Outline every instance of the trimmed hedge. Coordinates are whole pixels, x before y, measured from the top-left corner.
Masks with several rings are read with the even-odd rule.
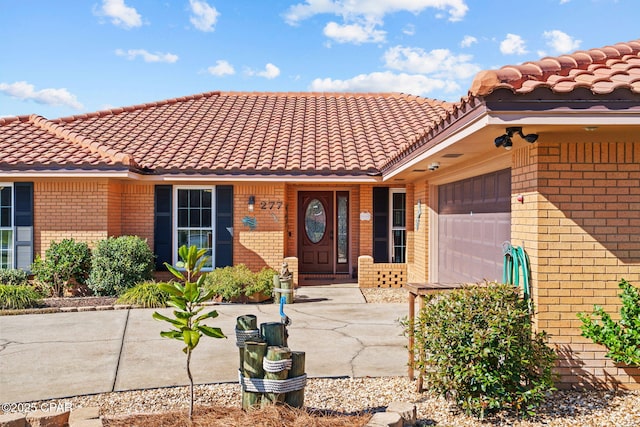
[[[91,263],[91,271],[87,283],[89,288],[97,295],[118,295],[139,283],[151,280],[154,267],[154,256],[146,241],[136,236],[123,236],[119,237],[112,237],[99,241],[93,252]]]
[[[531,414],[553,388],[553,377],[552,370],[556,358],[555,351],[546,345],[546,334],[533,332],[528,302],[520,297],[518,289],[511,285],[490,283],[485,286],[472,286],[429,297],[415,324],[416,354],[417,368],[423,372],[426,384],[434,391],[444,396],[454,396],[456,403],[466,411],[483,418],[487,412],[505,409],[513,410],[523,415]]]

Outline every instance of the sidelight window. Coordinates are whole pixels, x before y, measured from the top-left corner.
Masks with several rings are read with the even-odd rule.
[[[14,244],[13,213],[13,187],[9,184],[4,184],[0,183],[0,268],[5,269],[9,269],[14,268],[14,253],[13,248]]]
[[[406,261],[406,194],[404,189],[391,189],[391,204],[390,209],[391,215],[391,227],[390,246],[391,262],[396,263],[405,263]]]

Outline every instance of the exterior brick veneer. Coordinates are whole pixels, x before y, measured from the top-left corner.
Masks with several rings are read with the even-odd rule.
[[[620,308],[618,281],[623,277],[638,286],[640,282],[640,151],[639,143],[565,141],[540,142],[513,152],[512,187],[512,242],[523,243],[531,259],[533,300],[537,309],[536,320],[538,328],[547,331],[560,356],[557,369],[562,387],[595,387],[603,385],[610,387],[640,388],[640,369],[617,366],[604,356],[604,348],[580,336],[580,322],[576,312],[591,312],[594,304],[602,305],[615,319]],[[516,194],[523,194],[523,203],[516,201]]]

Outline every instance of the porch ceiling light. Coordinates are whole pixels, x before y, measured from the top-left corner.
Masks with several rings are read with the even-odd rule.
[[[495,138],[494,143],[496,147],[503,147],[507,150],[511,149],[513,145],[512,138],[514,134],[517,134],[526,141],[530,143],[534,143],[538,138],[538,134],[530,134],[524,135],[522,131],[522,127],[507,127],[505,134]]]

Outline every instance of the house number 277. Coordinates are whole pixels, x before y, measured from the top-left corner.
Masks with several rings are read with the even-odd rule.
[[[260,209],[267,210],[271,210],[276,209],[278,210],[282,208],[283,202],[281,201],[261,201],[260,204]]]

